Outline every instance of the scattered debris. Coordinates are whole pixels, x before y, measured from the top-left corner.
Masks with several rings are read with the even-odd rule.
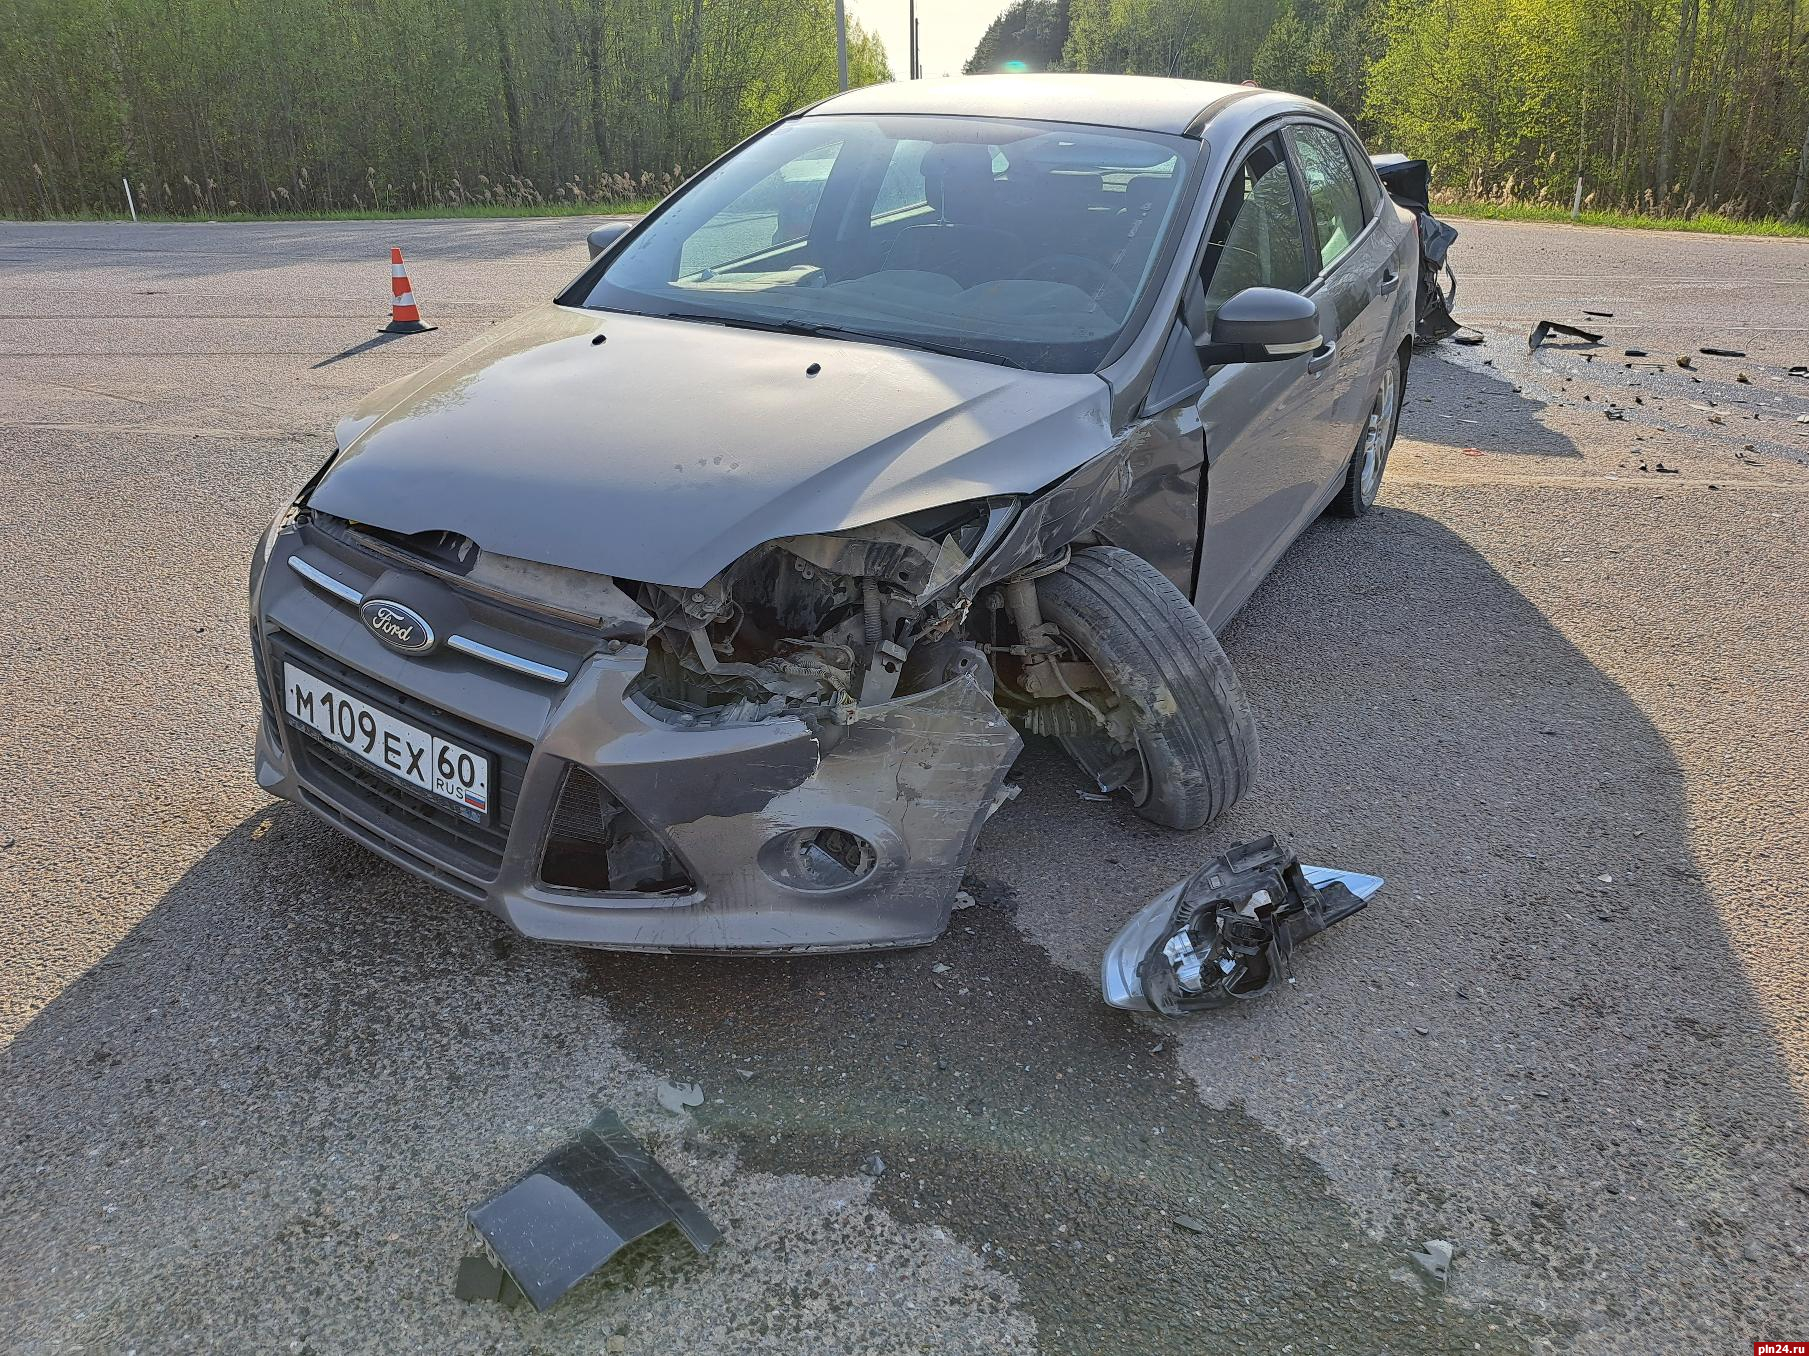
[[[1745,372],[1737,372],[1735,378],[1737,384],[1751,385],[1751,379]]]
[[[957,891],[950,911],[958,911],[975,906],[978,902],[973,894],[965,889]]]
[[[1461,449],[1463,455],[1472,456],[1481,456],[1486,455],[1482,449],[1471,446],[1467,446]]]
[[[1745,351],[1714,347],[1704,346],[1698,350],[1702,355],[1733,358],[1742,358],[1747,356]]]
[[[465,1299],[487,1298],[510,1302],[512,1285],[542,1312],[629,1243],[668,1223],[674,1223],[700,1254],[721,1241],[720,1229],[611,1113],[605,1110],[571,1140],[542,1159],[522,1178],[467,1212],[467,1222],[483,1243],[484,1254],[460,1264],[454,1292]]]
[[[1579,339],[1589,343],[1601,343],[1603,336],[1599,333],[1593,332],[1548,319],[1542,319],[1535,326],[1529,337],[1528,344],[1529,352],[1536,350],[1553,334]]]
[[[1609,420],[1626,420],[1626,411],[1617,407],[1610,407],[1605,413],[1605,417]]]
[[[1798,377],[1809,378],[1809,365],[1793,365],[1787,371],[1789,376]]]
[[[938,962],[932,966],[932,972],[937,975],[948,974],[953,968],[945,963]]]
[[[1453,1244],[1445,1240],[1433,1239],[1424,1241],[1424,1250],[1410,1253],[1411,1258],[1435,1279],[1447,1284],[1449,1267],[1455,1251]]]
[[[1584,308],[1581,313],[1586,317],[1597,318],[1613,318],[1615,314],[1613,311],[1603,310],[1595,310]]]
[[[705,1101],[701,1086],[693,1083],[679,1083],[672,1080],[661,1080],[655,1088],[656,1099],[663,1108],[675,1114],[683,1114],[687,1108],[699,1106]]]
[[[1680,474],[1679,468],[1666,467],[1661,461],[1654,464],[1654,469],[1657,473],[1664,474]]]
[[[1460,328],[1451,335],[1452,341],[1458,345],[1469,346],[1480,346],[1485,342],[1484,337],[1480,332],[1467,328]]]
[[[1285,977],[1296,945],[1364,908],[1383,881],[1379,877],[1325,868],[1305,867],[1270,834],[1230,848],[1144,906],[1115,937],[1102,959],[1101,982],[1106,1003],[1119,1008],[1181,1016],[1260,996]]]
[[[1604,883],[1613,883],[1614,877],[1610,874],[1601,874],[1596,877],[1597,881]]]
[[[1203,1234],[1210,1232],[1210,1226],[1204,1221],[1194,1216],[1186,1214],[1176,1214],[1173,1218],[1173,1222],[1180,1228],[1194,1233]]]
[[[882,1176],[886,1170],[886,1165],[881,1155],[876,1152],[869,1155],[862,1163],[859,1170],[862,1174],[876,1179]]]
[[[1646,350],[1638,348],[1628,348],[1624,350],[1624,356],[1634,358],[1641,358],[1649,356]]]
[[[1112,796],[1108,794],[1092,791],[1081,788],[1076,788],[1076,794],[1081,800],[1092,802],[1108,802],[1112,801]]]
[[[1688,369],[1692,367],[1692,359],[1690,355],[1685,354],[1676,356],[1676,364],[1681,368]]]

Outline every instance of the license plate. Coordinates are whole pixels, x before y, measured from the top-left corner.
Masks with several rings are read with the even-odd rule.
[[[285,662],[283,685],[284,708],[289,717],[371,765],[431,795],[451,802],[466,813],[488,814],[490,758],[420,728],[344,692],[307,671]]]

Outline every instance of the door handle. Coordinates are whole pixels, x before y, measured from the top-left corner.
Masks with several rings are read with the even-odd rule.
[[[1394,291],[1400,283],[1400,275],[1398,271],[1391,269],[1385,269],[1381,275],[1377,286],[1378,294],[1385,295]]]
[[[1335,358],[1337,350],[1337,345],[1335,341],[1327,341],[1323,346],[1312,354],[1306,365],[1306,372],[1311,373],[1318,373],[1329,367]]]

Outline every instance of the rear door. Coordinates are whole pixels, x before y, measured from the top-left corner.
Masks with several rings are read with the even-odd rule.
[[[1237,610],[1312,513],[1324,479],[1325,424],[1334,417],[1335,336],[1327,331],[1328,344],[1318,353],[1281,361],[1222,365],[1211,370],[1197,404],[1209,465],[1194,601],[1215,630]],[[1302,208],[1281,138],[1271,134],[1255,144],[1227,177],[1209,229],[1200,272],[1205,294],[1204,334],[1223,302],[1249,286],[1268,286],[1304,292],[1317,270],[1318,251],[1308,236]]]
[[[1285,134],[1302,180],[1311,226],[1309,265],[1317,275],[1314,295],[1336,341],[1335,359],[1327,375],[1333,407],[1318,444],[1321,486],[1326,487],[1344,474],[1369,411],[1382,361],[1393,291],[1401,284],[1392,264],[1393,244],[1376,224],[1379,202],[1372,175],[1359,175],[1348,139],[1327,124],[1303,121],[1288,125]]]

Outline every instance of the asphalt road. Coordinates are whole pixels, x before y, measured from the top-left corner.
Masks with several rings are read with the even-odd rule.
[[[12,1351],[981,1352],[1713,1352],[1807,1334],[1809,794],[1809,422],[1809,254],[1809,244],[1495,224],[1464,228],[1460,311],[1488,344],[1420,356],[1378,515],[1311,529],[1226,634],[1265,739],[1260,784],[1226,822],[1182,837],[1076,796],[1080,778],[1049,746],[1030,748],[1014,775],[1024,792],[985,829],[970,880],[978,901],[932,949],[879,956],[761,962],[609,956],[534,946],[261,795],[249,772],[256,704],[245,649],[245,562],[269,516],[326,454],[333,417],[355,399],[553,291],[582,263],[582,221],[251,226],[0,226],[0,1022],[0,1330]],[[1234,838],[1282,832],[1311,860],[1385,874],[1376,904],[1300,953],[1296,984],[1248,1008],[1178,1024],[1135,1021],[1101,1006],[1093,977],[1099,948],[1137,904]],[[726,1229],[709,1258],[655,1235],[544,1317],[452,1298],[463,1211],[606,1105],[617,1108]],[[391,242],[403,245],[433,334],[377,343]],[[1601,309],[1602,347],[1525,350],[1539,316],[1586,324]],[[664,1075],[702,1081],[708,1100],[689,1120],[659,1110],[651,1088]],[[1407,1255],[1429,1237],[1457,1246],[1448,1288],[1430,1282]],[[1706,343],[1750,356],[1675,363]]]

